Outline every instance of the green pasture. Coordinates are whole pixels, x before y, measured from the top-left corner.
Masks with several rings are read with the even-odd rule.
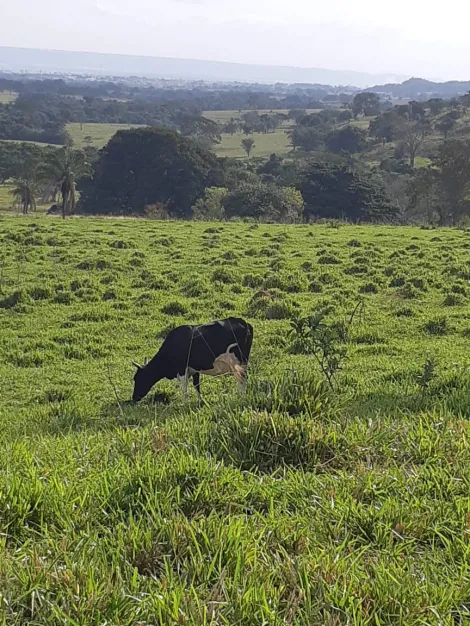
[[[0,91],[0,104],[8,104],[12,102],[17,99],[17,94],[15,93],[11,93],[8,91]]]
[[[423,230],[416,228],[317,225],[285,226],[232,223],[163,222],[133,219],[66,219],[32,216],[0,218],[0,623],[7,625],[263,625],[362,625],[453,626],[470,621],[470,308],[470,233],[462,230]],[[180,324],[201,322],[240,315],[254,324],[254,339],[247,395],[238,396],[234,380],[203,378],[204,405],[198,410],[194,391],[184,406],[176,381],[162,381],[139,406],[131,405],[133,361],[153,356],[170,329]],[[316,360],[290,332],[290,322],[327,308],[326,324],[348,356],[332,390],[327,387]]]
[[[98,148],[103,147],[111,138],[114,134],[120,130],[125,130],[138,127],[138,125],[119,124],[79,123],[68,123],[66,129],[72,138],[74,147],[82,148],[88,145]]]

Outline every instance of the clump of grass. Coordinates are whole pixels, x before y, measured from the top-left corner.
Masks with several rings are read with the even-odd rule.
[[[167,303],[161,308],[161,312],[166,315],[176,316],[183,315],[187,313],[187,307],[183,302],[175,300]]]
[[[371,345],[382,344],[386,343],[385,339],[378,334],[369,332],[370,333],[366,333],[360,334],[354,337],[353,340],[356,344],[361,345]]]
[[[0,300],[0,309],[15,309],[19,311],[24,310],[30,305],[34,304],[33,300],[26,290],[20,289],[13,292],[6,297]]]
[[[362,245],[360,241],[356,239],[353,239],[349,240],[347,245],[350,247],[361,247]]]
[[[266,307],[264,313],[266,320],[280,320],[287,319],[291,318],[294,313],[294,310],[291,304],[285,301],[278,301],[270,303]]]
[[[313,281],[309,284],[309,288],[308,288],[311,293],[320,293],[323,291],[323,287],[321,283],[317,281]]]
[[[264,280],[262,276],[258,274],[248,274],[246,275],[245,275],[242,282],[243,286],[251,288],[255,288],[260,287],[263,283]]]
[[[110,248],[121,249],[126,249],[132,248],[136,247],[130,242],[129,242],[122,240],[116,240],[114,241],[109,243]]]
[[[403,275],[395,275],[389,283],[389,286],[393,288],[394,287],[403,287],[406,283],[407,278]]]
[[[188,278],[182,285],[180,290],[182,294],[188,297],[199,298],[207,295],[211,292],[211,288],[208,282],[202,278],[198,277],[194,277],[192,278]]]
[[[419,292],[413,285],[408,282],[402,287],[402,288],[397,291],[397,295],[404,299],[414,299],[419,297]]]
[[[465,298],[459,294],[453,293],[448,293],[444,299],[443,301],[443,305],[449,307],[457,306],[461,306],[466,303],[465,302]]]
[[[52,291],[50,287],[45,285],[43,286],[37,285],[28,289],[28,293],[34,301],[46,300],[50,298],[52,294]]]
[[[364,284],[359,288],[359,293],[364,294],[377,294],[379,290],[379,288],[377,284],[373,282],[369,282]]]
[[[236,281],[235,276],[229,271],[223,268],[219,268],[214,270],[212,274],[212,280],[216,282],[227,284],[235,283]]]
[[[410,307],[401,307],[395,312],[395,316],[398,317],[407,317],[409,318],[414,317],[415,314],[413,309]]]
[[[443,336],[449,333],[449,326],[448,321],[446,317],[438,317],[440,318],[431,319],[424,325],[423,330],[428,334],[436,336]]]
[[[335,255],[329,254],[324,254],[318,257],[318,264],[323,265],[336,265],[341,264],[341,260],[336,257]]]

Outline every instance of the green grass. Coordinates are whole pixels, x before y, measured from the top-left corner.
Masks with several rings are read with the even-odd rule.
[[[289,139],[284,130],[280,129],[277,132],[265,134],[257,133],[248,136],[256,142],[251,153],[252,157],[268,157],[271,153],[284,154],[293,150]],[[239,158],[246,157],[246,153],[243,148],[241,143],[243,138],[245,138],[245,134],[236,134],[232,136],[227,134],[223,134],[221,143],[215,146],[215,152],[218,157],[230,157]]]
[[[4,184],[0,184],[0,209],[10,209],[13,203],[13,197],[11,193],[12,185]]]
[[[234,110],[228,111],[204,111],[202,114],[203,116],[216,122],[219,124],[224,124],[230,121],[231,118],[238,119],[244,114],[252,111],[249,110],[240,110],[242,111]],[[258,115],[273,113],[286,114],[290,111],[288,109],[274,110],[265,109],[267,110],[257,110]],[[308,109],[306,113],[317,113],[322,109]]]
[[[0,91],[0,104],[8,104],[12,102],[17,99],[17,94],[3,91]]]
[[[200,625],[452,625],[469,623],[470,571],[470,383],[469,364],[470,232],[387,227],[278,226],[239,224],[178,223],[119,219],[61,219],[34,217],[0,219],[0,623],[11,625],[183,624]],[[164,380],[140,406],[125,404],[132,394],[132,361],[153,356],[169,328],[184,322],[199,322],[239,314],[252,321],[255,331],[248,395],[239,399],[232,379],[203,379],[204,407],[198,411],[194,392],[184,408],[176,382]],[[320,388],[321,375],[313,359],[290,343],[286,313],[296,318],[330,304],[329,324],[348,319],[359,298],[366,304],[353,325],[347,361],[334,394]],[[418,384],[427,358],[435,359],[434,374],[425,388]]]
[[[87,123],[82,124],[78,123],[70,123],[66,125],[66,129],[72,138],[75,146],[81,148],[90,145],[99,148],[103,147],[111,138],[114,134],[120,130],[125,130],[138,127],[138,125],[118,124],[109,124]],[[85,141],[88,136],[92,140],[89,142]]]

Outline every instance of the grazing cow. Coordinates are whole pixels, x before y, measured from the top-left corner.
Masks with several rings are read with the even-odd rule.
[[[245,388],[247,373],[247,367],[253,340],[253,327],[241,318],[229,318],[202,325],[193,326],[187,325],[177,327],[169,333],[159,351],[154,358],[143,366],[133,362],[137,370],[134,379],[133,402],[140,402],[157,382],[163,379],[178,379],[182,387],[184,402],[186,399],[188,378],[191,376],[200,402],[201,398],[200,385],[200,375],[218,376],[232,373],[238,381],[240,388]]]

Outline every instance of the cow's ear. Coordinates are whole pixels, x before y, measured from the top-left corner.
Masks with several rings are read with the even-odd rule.
[[[138,370],[142,369],[142,366],[136,362],[134,361],[132,361],[132,365],[138,369]]]

